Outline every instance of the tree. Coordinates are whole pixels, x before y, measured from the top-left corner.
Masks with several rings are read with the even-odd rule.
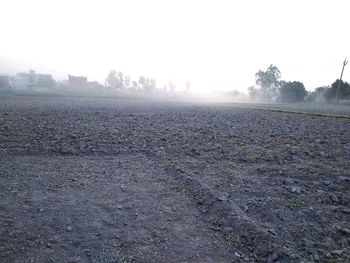
[[[307,96],[305,97],[305,101],[310,102],[324,102],[325,100],[325,95],[327,91],[330,87],[328,86],[322,86],[324,87],[319,87],[314,90],[316,91],[309,92]]]
[[[144,76],[140,76],[138,82],[138,86],[140,91],[143,90],[146,83],[146,78]]]
[[[153,92],[153,91],[156,87],[156,83],[155,79],[147,78],[145,80],[144,91],[147,93],[149,93]]]
[[[304,84],[298,81],[288,82],[283,81],[280,88],[279,100],[283,101],[284,102],[299,102],[304,100],[304,98],[307,94],[307,92],[304,86]]]
[[[265,71],[260,70],[255,74],[256,80],[256,84],[260,87],[259,94],[262,98],[269,99],[277,95],[278,90],[279,86],[279,80],[281,76],[279,69],[271,64],[267,70]]]
[[[350,99],[350,84],[341,80],[337,79],[331,86],[330,88],[326,90],[325,95],[325,99],[328,101],[335,100],[338,93],[338,99],[343,100]]]
[[[138,81],[139,85],[138,85],[140,90],[146,93],[151,93],[155,88],[156,90],[156,80],[151,78],[145,78],[144,76],[140,76]]]
[[[124,89],[124,79],[123,74],[120,70],[118,73],[114,70],[111,70],[107,77],[105,81],[106,86],[116,90],[119,91],[123,89]]]
[[[259,91],[255,86],[252,86],[248,87],[248,93],[250,98],[254,100],[257,99],[258,99],[259,95]]]
[[[111,70],[106,78],[105,83],[106,86],[112,88],[115,86],[116,81],[117,77],[116,76],[116,72],[115,70]]]
[[[136,81],[132,81],[132,86],[131,87],[133,91],[138,91],[139,90],[139,86],[137,82]]]
[[[123,88],[127,89],[131,87],[131,77],[129,75],[125,75],[124,79],[123,80]]]
[[[124,83],[125,84],[124,80],[124,76],[122,72],[120,70],[117,74],[117,80],[116,85],[117,83],[116,88],[117,90],[121,90],[125,89]]]

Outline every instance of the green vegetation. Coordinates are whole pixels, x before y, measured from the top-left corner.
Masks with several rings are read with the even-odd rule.
[[[306,207],[306,205],[302,198],[298,197],[295,197],[289,200],[289,205],[288,203],[289,208],[297,210],[298,209],[300,209]]]
[[[304,86],[304,84],[298,81],[295,81],[291,82],[283,82],[280,87],[280,89],[279,100],[285,102],[300,102],[304,100],[304,98],[307,94],[307,92]]]
[[[339,79],[338,79],[329,86],[325,86],[316,88],[315,91],[307,92],[303,83],[299,81],[290,81],[280,80],[281,76],[280,70],[275,65],[270,65],[266,71],[260,70],[255,74],[257,87],[254,86],[248,87],[248,92],[250,99],[255,100],[271,101],[290,102],[330,102],[345,103],[350,101],[350,84]]]

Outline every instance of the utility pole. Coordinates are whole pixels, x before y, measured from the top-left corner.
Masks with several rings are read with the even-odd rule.
[[[342,69],[340,77],[338,84],[336,95],[336,101],[338,101],[338,97],[341,83],[342,82],[342,78],[345,66],[349,63],[348,62],[346,58],[344,59],[346,60],[344,60]]]

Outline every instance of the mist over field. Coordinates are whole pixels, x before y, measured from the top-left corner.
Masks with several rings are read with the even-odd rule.
[[[348,34],[349,1],[254,0],[242,1],[203,1],[133,0],[127,1],[5,0],[1,2],[0,29],[2,37],[0,43],[0,262],[114,262],[131,263],[154,262],[350,262],[350,72],[348,64],[350,41]]]

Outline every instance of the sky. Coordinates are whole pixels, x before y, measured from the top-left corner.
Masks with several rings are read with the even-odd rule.
[[[0,42],[0,62],[14,67],[31,65],[39,70],[49,70],[58,76],[69,74],[88,76],[89,80],[99,80],[102,84],[110,69],[123,71],[135,79],[142,75],[156,79],[159,86],[163,86],[170,81],[174,82],[179,90],[185,87],[185,82],[190,81],[192,90],[199,92],[239,90],[246,93],[248,87],[255,84],[255,74],[259,69],[266,70],[271,63],[281,70],[283,80],[303,82],[307,90],[312,90],[317,87],[330,84],[339,78],[344,58],[350,58],[350,1],[346,0],[201,0],[52,0],[1,0],[0,32],[2,36]],[[350,65],[345,68],[343,80],[350,82]]]

